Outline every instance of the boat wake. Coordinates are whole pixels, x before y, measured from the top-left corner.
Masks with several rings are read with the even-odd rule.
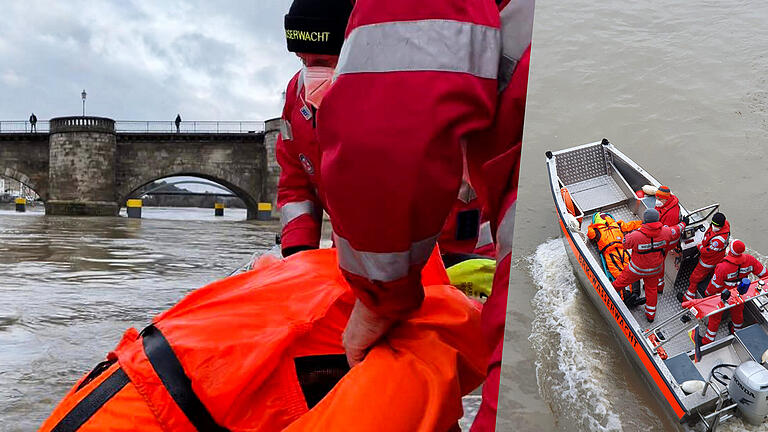
[[[617,431],[628,430],[663,430],[663,424],[647,406],[647,395],[636,394],[633,389],[642,386],[642,382],[633,382],[626,372],[633,373],[630,365],[602,319],[586,297],[580,290],[561,239],[554,239],[541,244],[529,259],[529,268],[538,290],[532,301],[535,314],[530,339],[536,355],[537,383],[542,396],[550,405],[561,430]]]

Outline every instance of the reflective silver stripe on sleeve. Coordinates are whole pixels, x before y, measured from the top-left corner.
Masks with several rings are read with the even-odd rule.
[[[409,71],[439,71],[464,73],[483,78],[495,79],[497,77],[501,50],[500,29],[471,23],[448,20],[418,20],[412,21],[388,22],[357,27],[349,34],[342,47],[335,76],[354,73],[371,73]]]
[[[289,121],[283,119],[281,122],[280,126],[280,130],[281,136],[283,140],[293,140],[292,132],[292,128]]]
[[[712,264],[714,265],[707,264],[700,260],[699,263],[702,267],[707,268],[713,268],[717,265]]]
[[[513,240],[515,221],[516,203],[513,203],[507,210],[498,226],[496,235],[497,263],[501,262],[504,257],[512,252]]]
[[[287,203],[283,205],[280,210],[281,212],[281,226],[284,227],[293,220],[305,214],[309,214],[316,218],[314,203],[311,201],[308,200],[304,201]]]
[[[438,235],[412,243],[409,250],[398,252],[368,252],[355,250],[347,240],[336,234],[335,241],[338,253],[339,266],[348,272],[375,281],[390,282],[407,276],[410,266],[425,263],[434,249]]]
[[[663,265],[663,264],[654,268],[650,269],[641,268],[636,266],[632,261],[630,261],[629,266],[631,271],[636,274],[643,276],[653,275],[654,274],[660,271]]]
[[[755,276],[759,277],[763,277],[766,273],[766,267],[764,266],[762,271],[758,274]]]
[[[501,24],[502,56],[499,71],[499,87],[502,91],[509,82],[520,59],[528,46],[531,42],[535,1],[533,0],[513,0],[500,12]]]
[[[478,236],[478,240],[475,247],[477,249],[488,245],[492,243],[493,241],[492,235],[490,227],[490,222],[485,222],[480,225],[480,227]]]

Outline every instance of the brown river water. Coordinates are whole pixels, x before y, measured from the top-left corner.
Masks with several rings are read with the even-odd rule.
[[[153,316],[174,304],[189,291],[226,276],[246,261],[255,251],[268,249],[274,244],[276,223],[245,222],[245,210],[227,209],[223,218],[214,218],[212,209],[145,209],[143,219],[111,218],[76,218],[43,216],[39,210],[20,214],[4,210],[0,211],[0,431],[30,431],[36,429],[78,378],[91,369],[113,348],[128,327],[144,328]]]
[[[662,411],[636,373],[596,310],[578,286],[559,237],[545,170],[544,153],[606,138],[674,191],[689,210],[717,201],[731,222],[734,236],[745,241],[749,250],[765,263],[768,252],[768,238],[765,234],[768,180],[765,150],[768,136],[768,2],[740,0],[726,2],[679,0],[656,2],[570,0],[566,2],[537,2],[515,241],[516,265],[512,279],[507,326],[499,423],[506,430],[553,430],[647,431],[668,430],[675,425],[660,418]],[[765,430],[735,422],[719,430]]]

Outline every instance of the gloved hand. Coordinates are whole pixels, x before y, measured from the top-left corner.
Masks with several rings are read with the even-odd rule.
[[[686,215],[682,217],[681,220],[685,225],[688,225],[690,223],[690,219],[689,215]]]
[[[394,323],[393,319],[383,317],[371,310],[358,299],[355,304],[344,332],[342,336],[342,341],[346,352],[347,360],[350,366],[354,366],[365,358],[368,351],[391,327]]]

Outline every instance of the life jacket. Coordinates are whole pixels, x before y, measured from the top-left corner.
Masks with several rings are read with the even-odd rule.
[[[639,228],[642,222],[638,221],[625,222],[621,221],[617,222],[608,215],[605,223],[593,223],[588,228],[588,237],[597,242],[598,249],[605,259],[607,268],[614,278],[618,276],[630,260],[630,256],[623,246],[624,233]]]
[[[426,297],[421,308],[388,332],[386,340],[372,348],[365,360],[349,371],[340,338],[356,298],[337,268],[335,249],[302,251],[283,260],[267,255],[257,262],[254,269],[193,291],[172,308],[156,317],[142,332],[130,328],[104,362],[78,381],[42,426],[41,431],[108,431],[112,430],[191,431],[377,430],[386,417],[388,431],[449,431],[462,415],[460,397],[482,383],[488,353],[480,335],[480,314],[477,306],[449,284],[438,254],[434,253],[421,275]]]

